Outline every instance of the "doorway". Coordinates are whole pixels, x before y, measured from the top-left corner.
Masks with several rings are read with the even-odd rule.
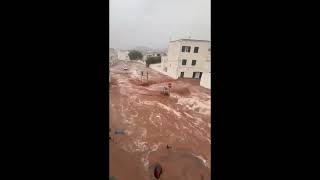
[[[184,72],[181,72],[180,77],[183,78],[184,76]]]
[[[196,79],[200,79],[202,74],[203,73],[197,72],[193,72],[193,78]]]

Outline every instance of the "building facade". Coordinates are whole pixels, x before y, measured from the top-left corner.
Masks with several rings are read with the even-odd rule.
[[[209,73],[204,73],[201,78],[200,82],[200,86],[204,87],[208,89],[211,89],[211,72],[207,72]]]
[[[130,59],[129,58],[129,54],[128,56],[129,52],[130,51],[119,50],[118,53],[118,60],[129,61]]]
[[[211,72],[210,67],[211,60],[210,55],[210,41],[205,40],[183,39],[172,41],[169,44],[167,57],[162,60],[162,69],[166,74],[175,79],[180,78],[190,78],[201,79],[203,73],[207,73]]]
[[[109,48],[109,65],[110,65],[114,64],[117,60],[118,57],[116,49],[112,48]]]
[[[211,49],[210,47],[208,53],[208,58],[206,62],[205,63],[204,68],[204,72],[201,78],[200,82],[200,86],[210,89],[211,89],[211,51],[210,53]]]

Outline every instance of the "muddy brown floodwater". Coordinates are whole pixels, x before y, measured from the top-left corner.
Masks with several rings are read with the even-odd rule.
[[[163,171],[160,179],[165,180],[198,180],[205,180],[210,179],[210,168],[211,156],[210,152],[211,144],[211,133],[210,111],[211,95],[209,90],[199,86],[199,80],[193,79],[181,79],[175,80],[156,71],[149,68],[145,68],[145,65],[135,62],[129,62],[128,66],[128,70],[123,70],[123,65],[119,63],[110,68],[111,79],[109,92],[110,96],[109,106],[110,118],[109,125],[111,129],[110,154],[110,175],[114,176],[118,180],[144,180],[156,179],[152,176],[154,164],[158,163],[162,165]],[[170,96],[165,96],[160,93],[161,88],[169,82],[172,84]],[[141,83],[141,77],[138,72],[142,70],[148,71],[148,82],[145,78]],[[166,145],[170,146],[169,150]]]

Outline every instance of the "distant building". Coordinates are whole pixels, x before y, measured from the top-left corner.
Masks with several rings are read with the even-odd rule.
[[[150,53],[147,53],[143,55],[143,59],[141,60],[145,61],[149,58],[147,57],[152,57],[154,55]]]
[[[166,74],[175,79],[180,78],[190,78],[201,79],[203,73],[211,73],[210,66],[211,62],[210,51],[210,41],[205,40],[185,39],[178,39],[180,40],[170,41],[168,49],[168,55],[163,57],[161,63],[162,69]]]
[[[145,62],[146,62],[146,60],[150,57],[158,57],[156,56],[160,57],[159,56],[161,57],[166,56],[166,53],[160,52],[148,52],[150,53],[145,53],[143,56],[143,57],[142,61]]]
[[[117,50],[113,48],[109,48],[109,63],[110,65],[116,62],[117,58],[118,60]]]
[[[118,53],[118,59],[121,60],[127,61],[131,60],[129,58],[129,54],[128,56],[129,52],[130,51],[123,50],[119,50]]]

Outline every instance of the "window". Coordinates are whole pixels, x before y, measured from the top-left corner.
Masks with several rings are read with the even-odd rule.
[[[199,49],[199,47],[194,47],[194,53],[198,53]]]
[[[191,48],[191,46],[182,46],[182,52],[190,52]]]
[[[188,60],[184,59],[182,61],[182,65],[186,65],[187,61]]]
[[[195,66],[196,64],[196,60],[192,60],[192,64],[190,65]]]

